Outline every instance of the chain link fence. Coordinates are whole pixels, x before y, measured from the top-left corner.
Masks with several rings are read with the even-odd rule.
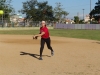
[[[88,30],[86,29],[91,30],[100,30],[100,24],[59,24],[61,23],[57,24],[54,26],[54,29],[83,29]]]
[[[6,22],[8,21],[4,22],[3,23],[0,19],[0,27],[40,27],[41,25],[41,21],[37,21],[29,22],[15,22],[17,23],[13,22]],[[52,27],[57,23],[53,22],[46,22],[46,24],[48,27]]]

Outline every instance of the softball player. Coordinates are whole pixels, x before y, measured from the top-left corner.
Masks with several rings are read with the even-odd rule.
[[[40,29],[40,34],[35,35],[34,38],[37,37],[41,36],[41,41],[40,45],[41,43],[40,50],[40,58],[38,59],[42,60],[42,55],[45,43],[46,43],[46,44],[49,50],[50,49],[51,50],[51,54],[53,57],[54,53],[54,52],[51,46],[51,42],[49,34],[49,31],[47,27],[46,26],[45,20],[44,22],[43,20],[41,24],[42,26]]]

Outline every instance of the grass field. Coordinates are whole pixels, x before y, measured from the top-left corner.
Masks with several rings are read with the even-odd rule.
[[[52,37],[53,36],[57,36],[64,37],[77,38],[87,39],[98,40],[100,41],[100,30],[72,30],[58,29],[51,29],[49,30]],[[35,30],[29,29],[31,30],[0,30],[0,34],[10,34],[23,35],[31,35],[38,34],[39,33],[39,29],[33,29]]]

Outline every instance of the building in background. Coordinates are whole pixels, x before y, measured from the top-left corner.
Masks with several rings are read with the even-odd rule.
[[[90,23],[90,15],[86,15],[84,21],[86,23]],[[94,18],[92,18],[91,20],[92,22]]]
[[[66,20],[66,24],[71,24],[75,23],[73,19],[68,19],[68,17]]]
[[[86,15],[84,19],[85,22],[89,22],[90,20],[90,19],[89,15]]]
[[[12,15],[10,17],[10,21],[16,23],[25,21],[24,20],[24,19],[21,15],[17,14]]]
[[[14,14],[10,16],[10,20],[11,24],[12,27],[17,26],[25,26],[24,20],[26,20],[22,17],[23,16],[18,14]]]

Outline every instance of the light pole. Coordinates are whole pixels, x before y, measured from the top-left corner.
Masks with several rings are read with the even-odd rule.
[[[90,1],[90,13],[91,11],[91,0]],[[90,23],[91,25],[91,21],[92,17],[90,15]]]
[[[91,11],[91,0],[90,1],[90,13]]]
[[[2,16],[2,24],[3,22],[3,14]]]
[[[84,10],[86,9],[83,9],[83,22],[84,20]]]

